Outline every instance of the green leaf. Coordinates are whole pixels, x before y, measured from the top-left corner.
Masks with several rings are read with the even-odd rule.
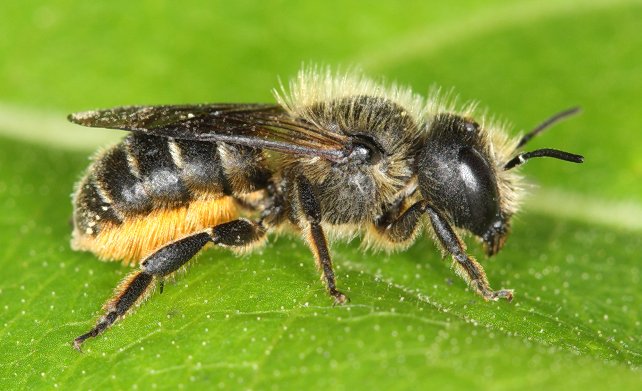
[[[10,2],[0,5],[0,218],[0,383],[3,389],[133,389],[191,387],[233,389],[536,389],[638,389],[642,383],[642,344],[640,270],[642,218],[642,157],[640,95],[642,88],[642,37],[639,26],[639,1],[461,1],[456,4],[326,2],[322,3],[266,2],[250,6],[228,2],[58,2]],[[363,66],[366,73],[407,84],[420,92],[435,84],[454,89],[463,101],[473,99],[516,125],[513,134],[533,126],[554,112],[579,103],[585,112],[533,141],[531,148],[554,147],[586,155],[586,163],[580,166],[545,160],[529,163],[522,171],[533,184],[506,247],[496,258],[486,259],[472,240],[468,249],[483,262],[492,285],[516,289],[514,302],[485,303],[466,288],[428,238],[422,237],[408,251],[390,255],[363,251],[357,243],[335,243],[332,248],[340,286],[352,298],[349,305],[335,307],[326,295],[306,246],[297,237],[274,237],[264,249],[240,258],[220,249],[204,252],[182,276],[100,337],[87,342],[83,355],[70,348],[73,338],[89,329],[115,286],[130,268],[69,249],[70,194],[93,149],[119,137],[119,133],[71,126],[64,122],[68,112],[111,105],[213,101],[271,101],[270,89],[293,75],[302,62]]]

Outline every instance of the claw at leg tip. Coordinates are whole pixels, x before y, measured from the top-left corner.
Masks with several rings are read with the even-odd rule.
[[[501,297],[505,298],[508,302],[511,302],[513,299],[513,290],[503,290],[502,293]]]
[[[335,294],[333,294],[334,301],[333,305],[342,305],[350,302],[350,299],[345,295],[342,293],[338,292]]]
[[[74,349],[81,353],[83,353],[81,346],[83,341],[77,338],[77,339],[74,340],[72,345]]]

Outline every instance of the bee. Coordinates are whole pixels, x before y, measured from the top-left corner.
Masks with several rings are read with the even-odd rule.
[[[388,250],[406,249],[424,229],[452,260],[454,270],[484,300],[513,299],[512,289],[492,289],[481,265],[467,253],[461,237],[469,233],[481,241],[488,256],[496,254],[505,243],[522,194],[521,178],[513,170],[532,158],[548,157],[581,164],[583,156],[549,148],[522,153],[522,146],[552,124],[577,112],[577,108],[559,113],[520,138],[510,138],[502,125],[482,117],[477,123],[472,104],[459,111],[435,94],[425,99],[406,88],[381,85],[356,73],[338,74],[329,70],[303,69],[288,87],[275,92],[277,104],[216,104],[121,107],[70,114],[69,121],[83,126],[130,130],[122,142],[97,155],[74,192],[72,249],[92,252],[104,260],[121,260],[140,267],[121,281],[114,296],[104,305],[104,313],[91,330],[72,341],[78,351],[85,340],[99,335],[149,295],[157,283],[162,293],[164,279],[173,275],[206,246],[211,245],[249,251],[265,242],[267,234],[285,229],[298,233],[310,247],[327,291],[337,305],[349,300],[337,285],[327,238],[361,236],[365,244]]]

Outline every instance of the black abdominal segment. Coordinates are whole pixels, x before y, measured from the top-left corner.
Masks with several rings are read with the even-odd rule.
[[[96,222],[109,222],[115,224],[122,224],[122,218],[118,216],[110,203],[105,200],[105,197],[100,194],[92,174],[80,183],[81,188],[78,191],[78,195],[75,201],[77,206],[83,206],[83,208],[75,210],[74,217],[76,226],[85,234],[94,234],[94,231],[97,231]]]
[[[169,141],[169,145],[180,158],[182,168],[181,177],[185,185],[192,191],[211,192],[231,195],[232,192],[229,181],[224,172],[220,155],[217,149],[217,144],[212,142],[198,142],[183,140]]]
[[[124,144],[120,144],[103,155],[97,163],[97,167],[94,174],[94,184],[99,190],[99,194],[103,197],[103,201],[111,204],[116,213],[120,215],[137,214],[145,214],[152,210],[152,201],[145,191],[142,180],[136,176],[130,167],[129,159],[130,158]]]
[[[180,168],[172,159],[168,140],[155,137],[151,137],[138,133],[134,133],[122,141],[128,154],[130,168],[142,184],[145,197],[158,205],[185,205],[191,198],[188,189],[183,181]],[[182,154],[179,149],[177,154]]]

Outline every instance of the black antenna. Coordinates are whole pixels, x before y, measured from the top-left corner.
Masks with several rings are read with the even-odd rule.
[[[549,157],[557,159],[571,162],[576,163],[581,163],[585,160],[583,156],[574,154],[567,152],[554,149],[540,149],[529,152],[520,153],[509,161],[503,166],[504,170],[509,170],[522,164],[532,158],[543,157]]]
[[[526,152],[520,153],[504,164],[503,169],[509,170],[523,164],[531,158],[544,157],[549,157],[575,163],[583,163],[584,156],[573,154],[568,152],[547,148]],[[546,120],[522,137],[514,150],[516,151],[521,148],[533,138],[556,123],[578,113],[581,107],[574,107],[558,113]]]
[[[528,133],[523,136],[517,145],[516,150],[523,146],[536,136],[556,123],[578,113],[582,109],[579,107],[574,107],[558,113],[552,116],[543,122]]]

